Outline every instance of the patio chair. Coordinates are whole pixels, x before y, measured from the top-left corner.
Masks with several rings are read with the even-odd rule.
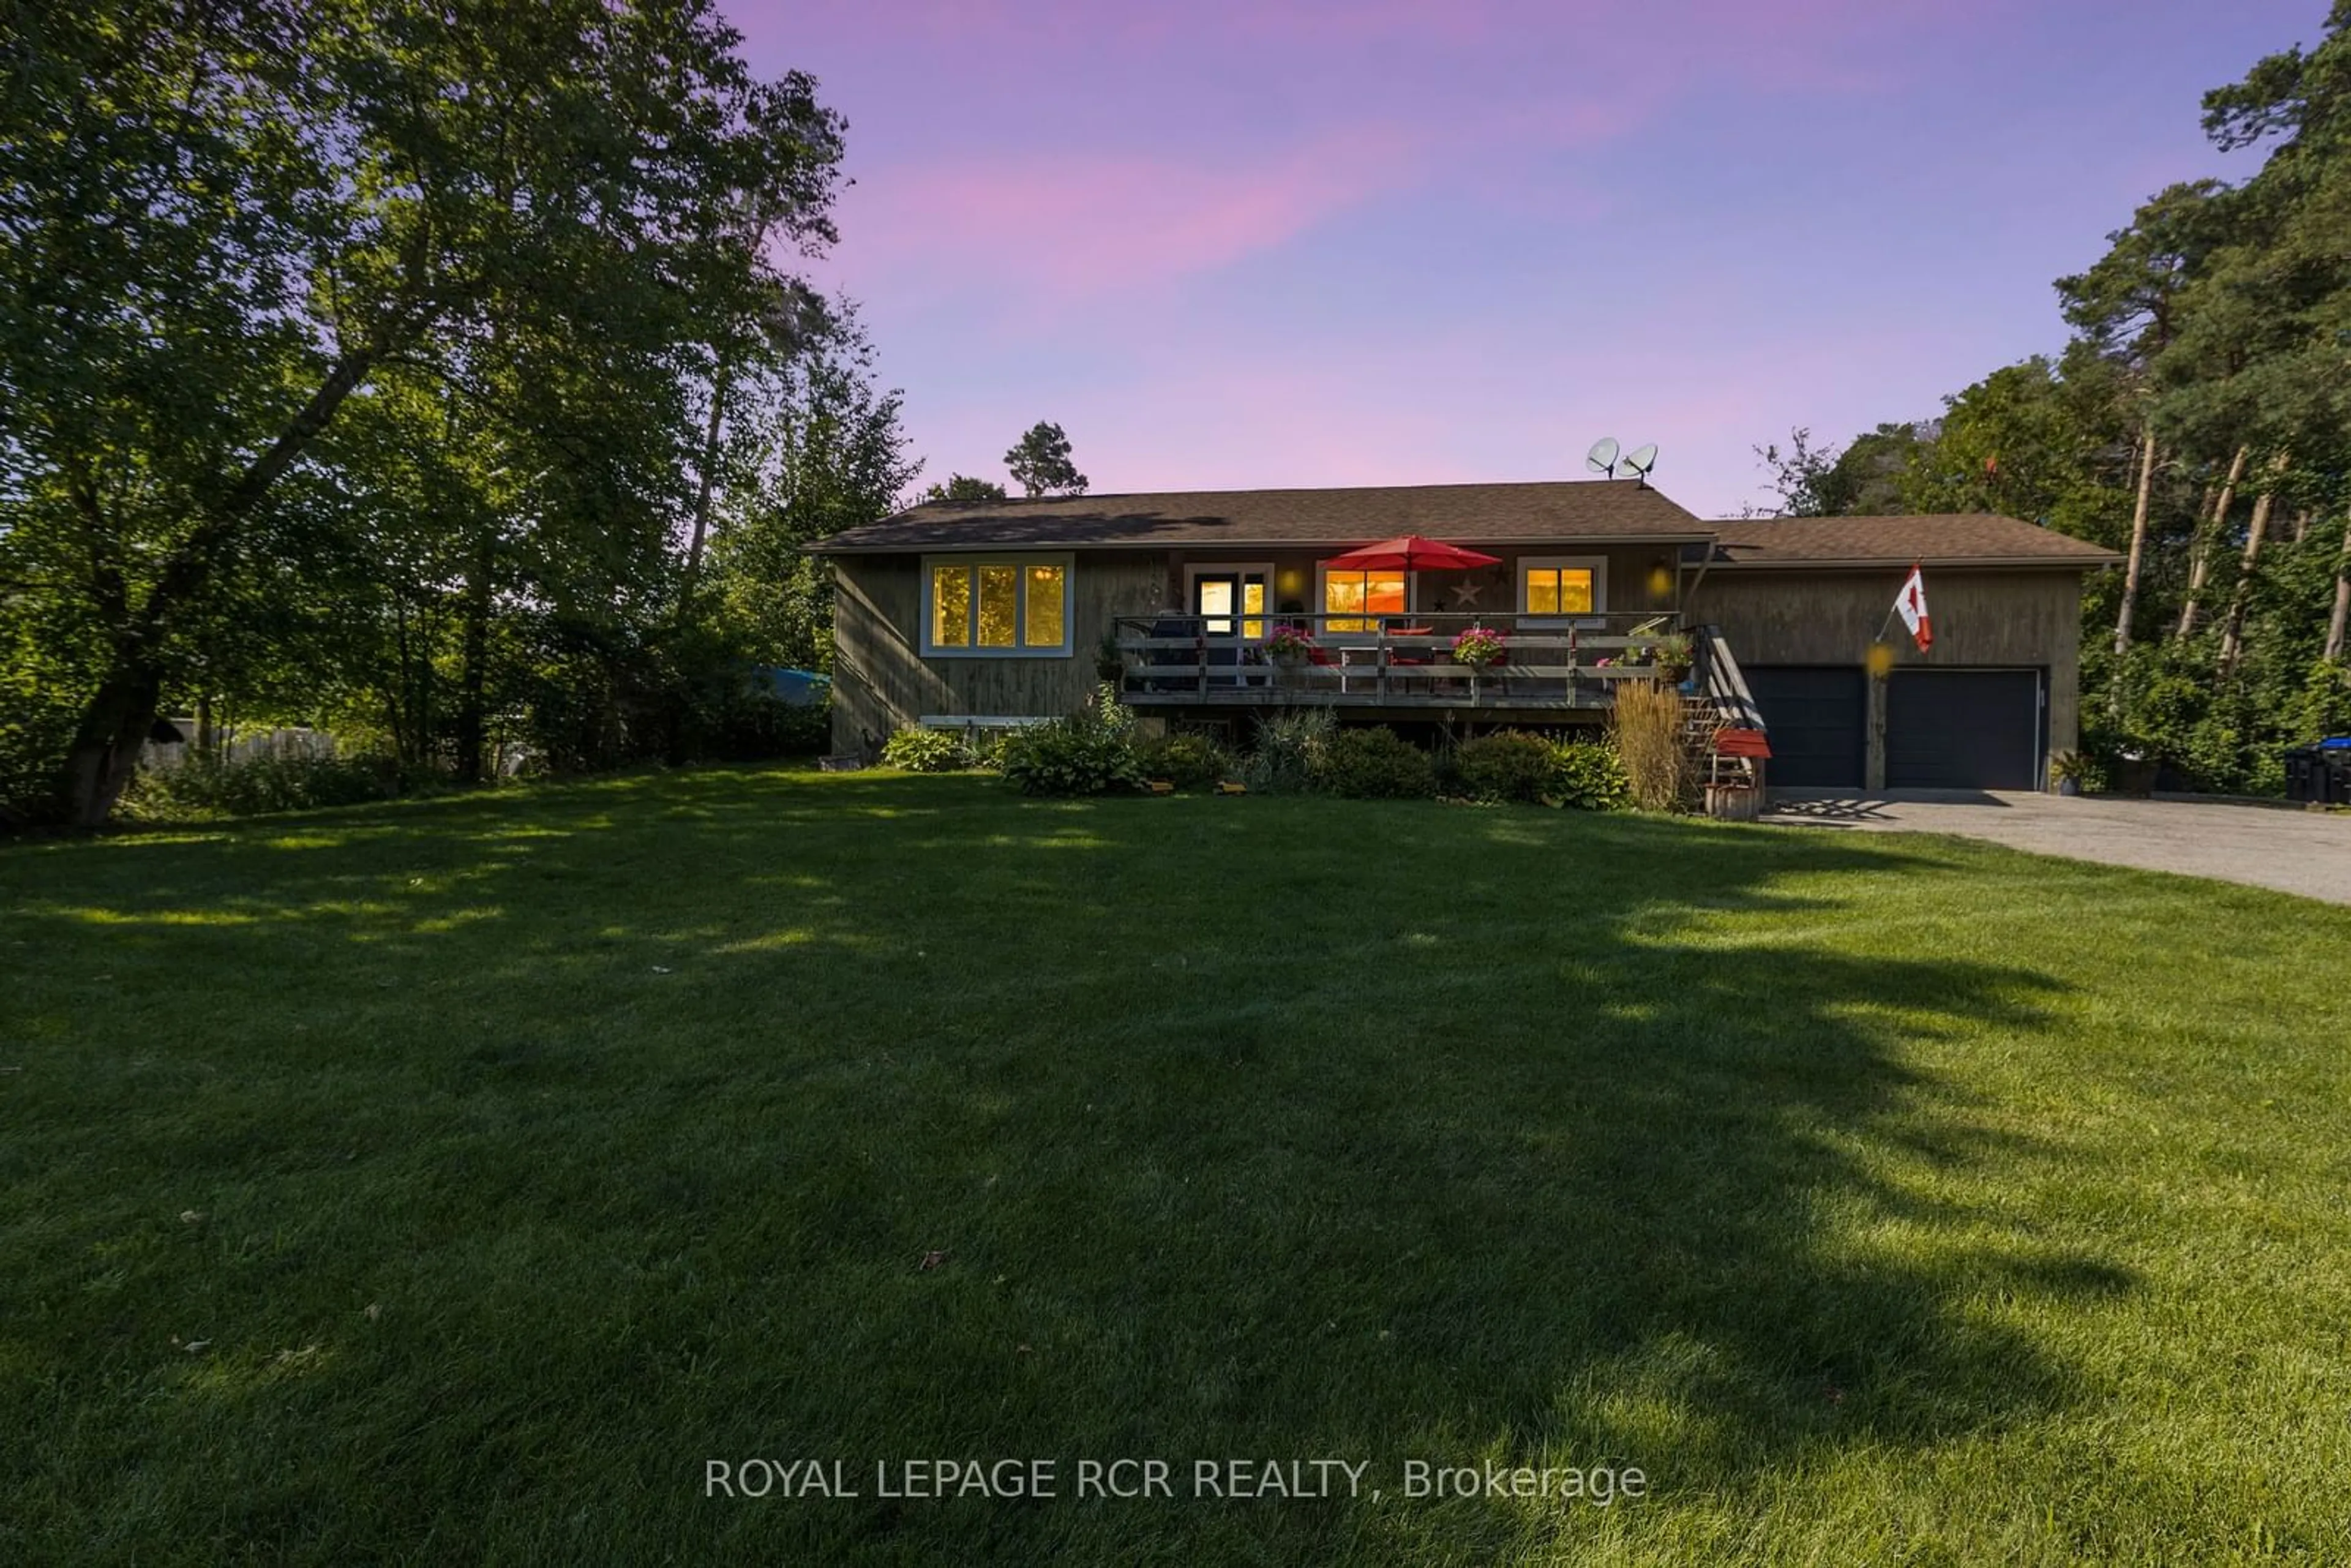
[[[1166,617],[1152,622],[1146,635],[1154,640],[1191,638],[1196,636],[1196,629],[1190,622],[1179,618]],[[1196,678],[1187,674],[1180,675],[1146,675],[1142,682],[1142,690],[1157,693],[1196,690]],[[1146,666],[1189,665],[1195,662],[1194,653],[1188,649],[1177,647],[1147,649],[1145,659]]]

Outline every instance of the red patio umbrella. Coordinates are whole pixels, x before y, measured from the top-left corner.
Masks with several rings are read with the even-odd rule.
[[[1353,570],[1465,570],[1500,563],[1498,558],[1414,534],[1381,540],[1323,560],[1323,566]]]
[[[1322,566],[1342,570],[1399,571],[1413,575],[1424,570],[1462,570],[1499,564],[1500,559],[1412,533],[1373,543],[1323,560]],[[1408,578],[1405,612],[1409,614],[1413,594]],[[1428,628],[1417,625],[1405,630],[1424,633]]]

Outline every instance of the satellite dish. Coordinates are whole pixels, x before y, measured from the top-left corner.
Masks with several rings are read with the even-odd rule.
[[[1614,478],[1620,446],[1615,439],[1604,437],[1590,449],[1586,460],[1588,470]]]
[[[1640,447],[1624,458],[1624,465],[1631,469],[1637,478],[1645,479],[1654,467],[1658,455],[1658,446],[1653,443]]]

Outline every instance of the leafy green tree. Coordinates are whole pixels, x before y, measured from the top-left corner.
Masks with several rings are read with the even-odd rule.
[[[1005,488],[992,482],[952,473],[944,483],[935,482],[925,488],[920,498],[924,504],[943,503],[959,506],[973,506],[1000,503],[1008,499]]]
[[[2000,370],[1945,401],[1945,411],[1929,438],[1912,446],[1900,484],[1904,510],[1919,514],[1988,513],[2015,517],[2102,544],[2119,547],[2127,536],[2128,518],[2116,517],[2116,483],[2129,481],[2129,437],[2100,361],[2077,355],[2071,363],[2073,377],[2046,357],[2036,357]]]
[[[2351,258],[2341,239],[2351,228],[2351,0],[2336,0],[2321,43],[2308,51],[2294,47],[2259,61],[2243,79],[2205,96],[2205,130],[2222,150],[2268,149],[2262,168],[2235,193],[2241,216],[2231,243],[2215,256],[2196,328],[2173,356],[2169,411],[2179,423],[2231,423],[2277,456],[2267,489],[2300,507],[2342,516],[2345,475],[2351,467]],[[2244,653],[2243,622],[2262,586],[2256,578],[2266,530],[2252,526],[2223,622],[2215,662],[2225,676]],[[2351,517],[2345,517],[2331,572],[2315,594],[2327,622],[2322,663],[2344,657],[2343,621],[2351,608]]]
[[[2113,649],[2118,658],[2130,647],[2146,568],[2158,467],[2161,455],[2152,386],[2152,368],[2180,335],[2191,283],[2226,233],[2232,207],[2227,186],[2210,180],[2171,185],[2141,206],[2129,227],[2110,234],[2108,253],[2085,272],[2057,280],[2064,314],[2089,350],[2118,368],[2138,417],[2139,434],[2136,489],[2123,589],[2116,613]]]
[[[1752,448],[1756,457],[1771,476],[1764,487],[1772,498],[1771,504],[1741,507],[1748,517],[1818,517],[1831,514],[1827,491],[1838,454],[1834,447],[1815,447],[1809,426],[1792,429],[1789,446],[1784,452],[1776,442]]]
[[[1053,494],[1081,495],[1087,490],[1089,481],[1073,465],[1070,441],[1060,425],[1041,421],[1029,430],[1003,459],[1013,478],[1029,497]]]
[[[1794,429],[1784,455],[1776,443],[1753,450],[1772,476],[1768,487],[1777,504],[1764,508],[1748,507],[1750,516],[1881,516],[1900,514],[1907,509],[1904,483],[1915,450],[1932,434],[1932,426],[1902,423],[1883,423],[1843,446],[1813,446],[1810,428]]]
[[[879,390],[874,350],[851,307],[843,305],[829,317],[826,331],[774,379],[758,408],[741,423],[743,446],[717,515],[711,549],[718,633],[734,654],[760,663],[830,670],[831,641],[831,579],[829,565],[803,552],[808,542],[885,517],[897,508],[922,465],[908,455],[899,390]]]
[[[325,440],[364,387],[406,370],[441,385],[451,470],[475,517],[463,585],[461,709],[482,715],[494,612],[536,591],[540,537],[556,517],[582,518],[543,554],[614,570],[644,557],[641,527],[600,542],[598,521],[653,510],[642,446],[615,461],[595,450],[621,421],[572,418],[565,405],[615,372],[679,384],[759,295],[770,267],[729,215],[750,206],[806,245],[825,240],[841,131],[805,77],[758,82],[706,0],[552,0],[525,7],[482,0],[99,1],[12,10],[0,46],[0,571],[11,612],[44,622],[74,716],[47,808],[84,826],[105,820],[164,698],[204,663],[207,630],[232,625],[240,586],[359,545]]]

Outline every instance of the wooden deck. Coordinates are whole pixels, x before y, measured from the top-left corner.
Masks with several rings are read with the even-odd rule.
[[[1123,701],[1138,709],[1328,707],[1405,711],[1605,712],[1621,683],[1658,678],[1646,653],[1677,629],[1668,616],[1646,614],[1535,619],[1511,615],[1394,617],[1368,629],[1353,618],[1288,615],[1241,621],[1166,615],[1120,620],[1115,640],[1128,669],[1121,685]],[[1503,662],[1477,668],[1452,659],[1452,641],[1472,622],[1503,632],[1507,653]],[[1278,625],[1302,626],[1315,645],[1315,658],[1278,663],[1264,652],[1264,632]]]

